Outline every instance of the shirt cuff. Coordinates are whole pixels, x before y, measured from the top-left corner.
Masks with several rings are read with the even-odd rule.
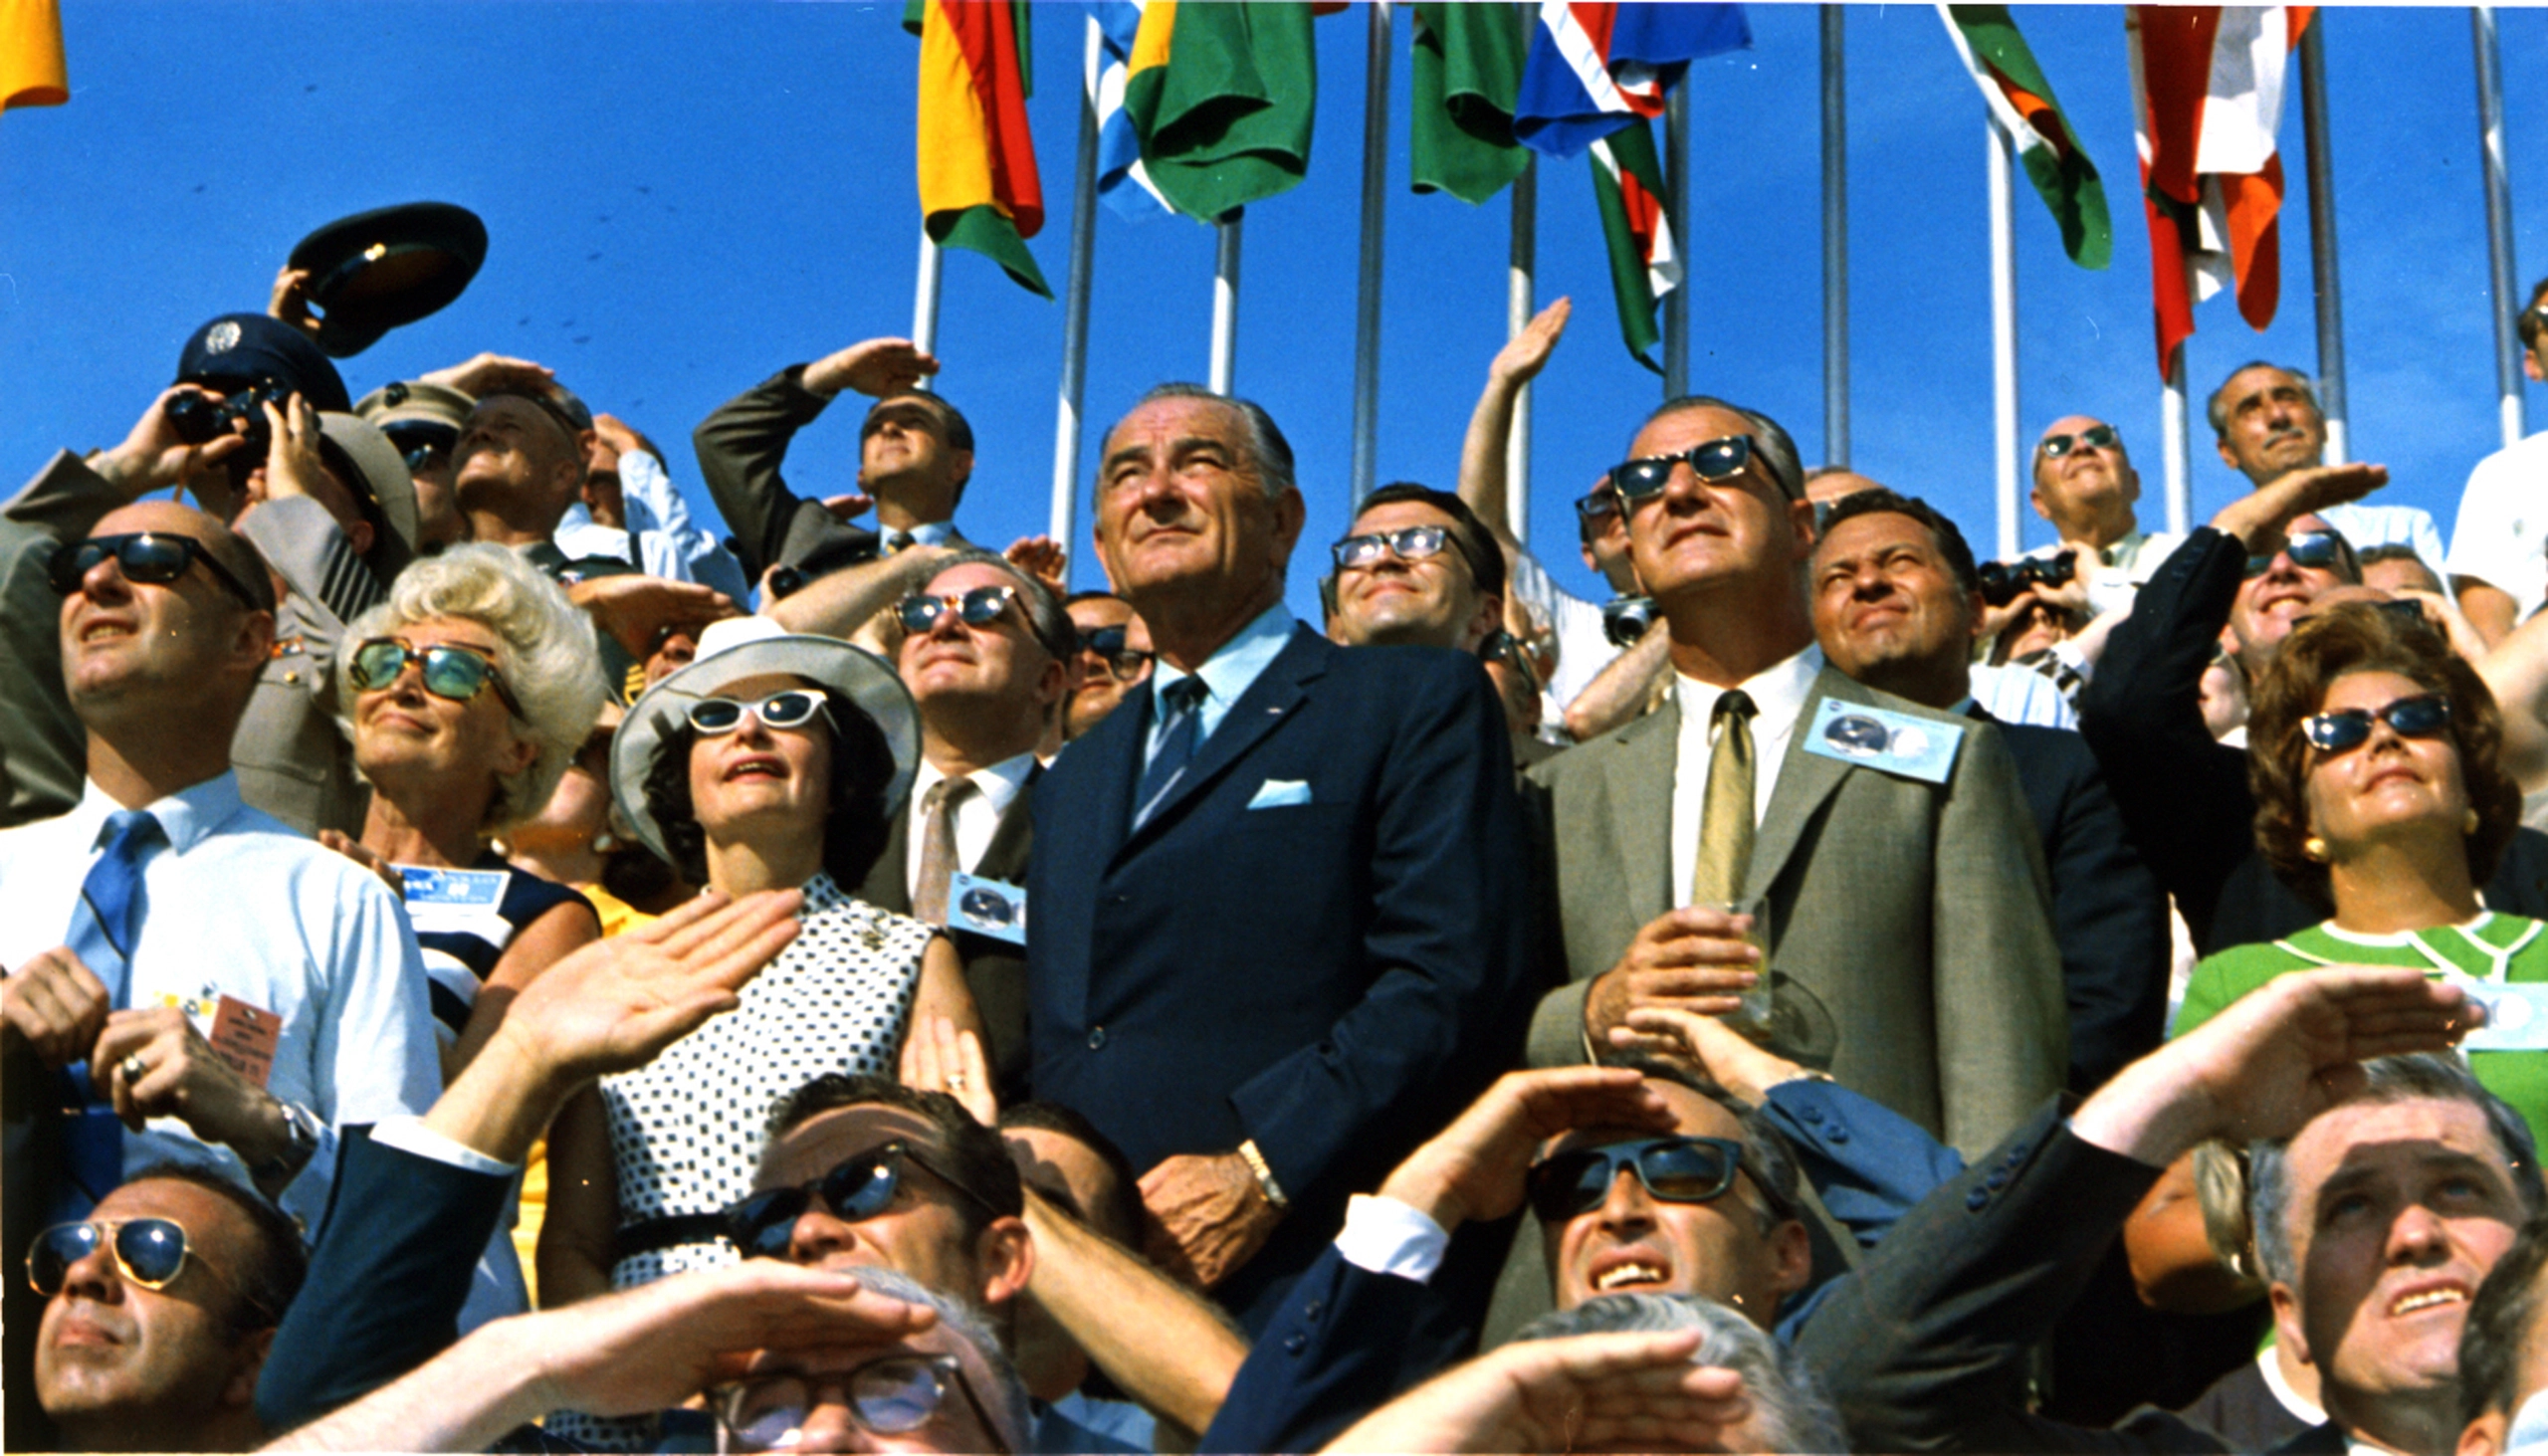
[[[1421,1284],[1427,1283],[1442,1263],[1449,1236],[1430,1216],[1393,1198],[1356,1194],[1350,1200],[1344,1227],[1334,1244],[1346,1261],[1368,1272],[1395,1276]]]
[[[374,1126],[370,1139],[376,1144],[389,1146],[423,1158],[456,1166],[465,1170],[509,1177],[521,1170],[520,1166],[499,1161],[425,1127],[421,1119],[414,1116],[384,1118]]]

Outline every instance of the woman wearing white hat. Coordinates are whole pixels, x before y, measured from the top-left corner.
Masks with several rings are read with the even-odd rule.
[[[719,1210],[747,1192],[765,1118],[779,1098],[824,1072],[894,1073],[905,1032],[922,1015],[945,1015],[979,1029],[957,955],[935,928],[851,898],[884,846],[917,767],[920,734],[913,703],[889,664],[834,638],[792,635],[763,617],[720,621],[703,636],[697,660],[644,694],[618,729],[611,758],[616,802],[637,835],[692,882],[731,895],[802,886],[805,896],[800,936],[741,993],[742,1005],[675,1044],[645,1069],[607,1079],[561,1114],[551,1138],[551,1202],[537,1257],[542,1304],[552,1305],[739,1258],[717,1235]]]

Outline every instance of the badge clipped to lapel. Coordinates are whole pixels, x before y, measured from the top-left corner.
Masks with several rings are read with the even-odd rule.
[[[957,871],[951,875],[949,890],[949,929],[966,931],[1022,946],[1026,931],[1026,892],[1018,886]]]
[[[1965,728],[1959,724],[1905,715],[1864,704],[1829,698],[1822,699],[1805,744],[1806,752],[1930,783],[1944,783],[1950,776]]]

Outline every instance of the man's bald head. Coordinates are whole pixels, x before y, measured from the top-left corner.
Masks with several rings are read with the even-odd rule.
[[[110,512],[94,527],[90,540],[148,534],[191,542],[181,570],[167,580],[141,580],[135,575],[156,575],[166,559],[127,572],[120,551],[101,551],[65,595],[59,623],[65,686],[74,707],[91,731],[118,738],[123,728],[156,726],[154,737],[182,721],[189,736],[201,736],[216,714],[223,745],[269,655],[273,632],[273,583],[262,557],[222,522],[201,511],[168,501],[145,501]]]

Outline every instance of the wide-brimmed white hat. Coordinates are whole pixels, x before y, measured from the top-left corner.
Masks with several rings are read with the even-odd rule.
[[[664,737],[685,724],[690,705],[736,682],[767,675],[789,675],[810,681],[849,699],[879,727],[891,751],[894,768],[886,792],[887,818],[901,811],[917,770],[921,738],[916,707],[893,667],[876,655],[833,637],[792,634],[767,617],[743,616],[712,623],[701,635],[695,660],[644,693],[628,712],[613,739],[612,774],[616,803],[640,839],[659,856],[671,859],[666,839],[647,802],[644,785]]]

